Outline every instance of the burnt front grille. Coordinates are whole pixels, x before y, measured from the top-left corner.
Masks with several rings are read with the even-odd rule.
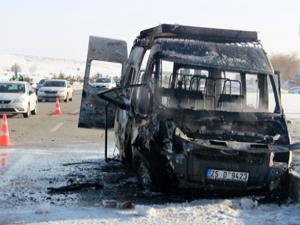
[[[228,153],[225,151],[223,151],[215,149],[204,149],[200,150],[195,150],[191,152],[193,156],[197,158],[202,160],[215,161],[227,163],[234,163],[236,162],[248,164],[252,164],[259,165],[265,162],[266,159],[269,158],[268,154],[261,153],[259,154],[252,154],[245,152],[232,151]]]

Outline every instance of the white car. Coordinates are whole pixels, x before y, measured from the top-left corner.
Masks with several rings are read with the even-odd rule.
[[[70,101],[72,101],[73,93],[73,89],[72,87],[67,80],[58,79],[55,79],[51,80],[46,80],[41,88],[39,88],[38,93],[38,101],[46,100],[54,100],[57,98],[59,98],[59,100],[64,100],[65,102]]]
[[[110,89],[116,87],[116,82],[110,77],[106,77],[108,78],[100,78],[96,79],[96,80],[93,84],[92,83],[93,87],[99,88],[103,88]]]
[[[31,114],[36,115],[37,113],[37,97],[34,90],[33,89],[30,85],[30,84],[26,82],[14,81],[11,81],[7,82],[0,82],[0,114],[6,113],[7,114],[23,114],[23,117],[27,118]]]

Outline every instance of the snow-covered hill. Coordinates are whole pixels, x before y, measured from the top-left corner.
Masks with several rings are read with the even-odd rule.
[[[34,81],[37,81],[42,78],[50,78],[61,73],[67,75],[76,76],[78,75],[83,76],[85,66],[85,62],[73,60],[52,58],[35,56],[20,55],[14,54],[0,54],[0,79],[3,80],[9,79],[13,74],[11,70],[12,65],[16,64],[20,66],[21,70],[20,73],[23,74],[28,75],[33,78]]]

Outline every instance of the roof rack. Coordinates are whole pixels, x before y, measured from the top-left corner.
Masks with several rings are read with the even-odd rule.
[[[188,39],[205,41],[214,42],[224,43],[241,42],[254,42],[258,41],[257,32],[250,31],[232,30],[224,29],[206,28],[189,26],[177,25],[165,24],[161,24],[161,25],[148,29],[141,31],[139,38],[142,39],[149,39],[150,42],[157,38],[167,38]]]

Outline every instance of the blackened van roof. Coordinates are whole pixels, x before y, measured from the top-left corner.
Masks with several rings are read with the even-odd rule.
[[[224,29],[208,28],[188,26],[181,25],[161,24],[161,25],[148,29],[141,31],[139,38],[142,39],[149,39],[154,40],[152,39],[167,37],[167,38],[188,39],[205,41],[214,42],[224,43],[233,42],[254,42],[258,41],[257,32],[251,31],[234,30]]]

